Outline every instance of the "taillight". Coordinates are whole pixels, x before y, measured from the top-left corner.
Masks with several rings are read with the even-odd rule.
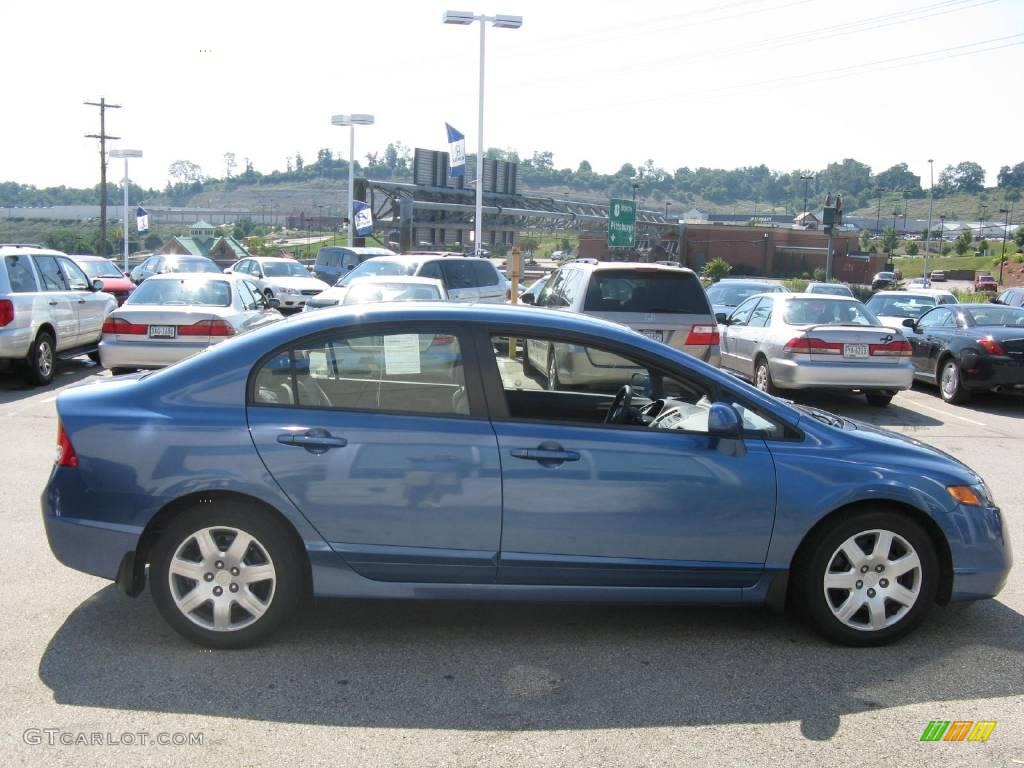
[[[869,344],[869,356],[895,356],[900,357],[911,356],[913,351],[912,347],[908,341],[904,339],[900,339],[884,344]]]
[[[12,322],[14,318],[14,306],[12,300],[4,299],[0,301],[0,327],[6,326]]]
[[[990,338],[986,337],[979,340],[979,345],[987,352],[992,355],[1005,356],[1006,352],[999,342]]]
[[[144,335],[148,333],[148,325],[132,323],[122,318],[114,318],[108,317],[104,322],[102,328],[102,334],[109,334]]]
[[[58,422],[56,464],[59,466],[75,468],[78,467],[78,460],[74,448],[63,427],[62,423]]]
[[[693,325],[690,330],[685,343],[687,345],[717,345],[720,341],[717,325]]]
[[[190,325],[178,326],[178,336],[231,336],[235,334],[234,328],[224,320],[216,319],[218,320],[207,320],[199,321]]]
[[[784,345],[784,351],[791,353],[799,353],[841,355],[843,352],[843,345],[840,343],[829,342],[815,337],[802,337],[793,338]]]

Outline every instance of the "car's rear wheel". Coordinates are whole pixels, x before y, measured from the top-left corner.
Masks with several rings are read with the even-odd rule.
[[[891,393],[885,392],[867,392],[864,394],[869,405],[877,407],[887,407],[895,396]]]
[[[559,378],[558,371],[554,349],[549,352],[549,358],[546,377],[546,388],[550,391],[554,391],[561,390],[562,386]]]
[[[27,364],[26,379],[30,384],[42,386],[51,383],[55,374],[56,364],[55,341],[53,335],[47,331],[41,331],[32,343],[26,360]]]
[[[135,371],[135,369],[123,367],[114,367],[109,369],[112,376],[116,376],[131,373]]]
[[[249,646],[263,640],[282,624],[300,603],[304,594],[303,555],[287,525],[270,513],[234,502],[214,500],[183,512],[160,534],[151,558],[151,590],[158,609],[165,620],[183,637],[204,647],[225,649]]]
[[[88,357],[93,363],[100,364],[100,355],[98,351],[88,352]]]
[[[960,404],[966,402],[970,399],[970,393],[963,383],[961,372],[959,366],[953,358],[947,358],[941,365],[938,379],[940,395],[944,401],[953,404]]]
[[[777,389],[773,382],[769,366],[767,360],[759,356],[755,369],[754,383],[757,388],[766,393],[772,395],[777,394]]]
[[[866,511],[840,519],[824,528],[816,537],[796,574],[802,607],[817,630],[836,642],[856,646],[882,645],[900,638],[920,624],[935,603],[940,568],[933,545],[927,533],[912,519],[896,511]]]

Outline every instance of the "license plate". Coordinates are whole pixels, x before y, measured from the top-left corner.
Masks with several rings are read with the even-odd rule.
[[[869,357],[868,344],[844,344],[844,349],[843,356],[849,358],[865,358]]]
[[[661,342],[663,341],[663,330],[658,330],[640,329],[639,332],[648,338]]]
[[[170,325],[149,325],[149,338],[176,338],[176,326]]]

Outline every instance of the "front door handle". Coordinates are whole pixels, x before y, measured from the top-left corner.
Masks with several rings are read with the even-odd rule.
[[[345,438],[332,436],[327,430],[316,428],[300,434],[294,433],[278,434],[277,443],[290,446],[301,447],[314,454],[321,454],[332,448],[338,448],[348,446]]]
[[[536,461],[543,466],[551,467],[557,466],[566,461],[573,462],[581,460],[579,452],[564,450],[559,443],[552,441],[545,441],[534,449],[511,449],[511,457]]]

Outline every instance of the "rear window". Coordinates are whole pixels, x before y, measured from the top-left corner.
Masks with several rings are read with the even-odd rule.
[[[710,315],[710,309],[706,295],[696,276],[688,273],[672,271],[641,272],[636,270],[624,269],[620,270],[599,270],[592,273],[583,308],[583,312],[628,312],[691,314]]]
[[[901,295],[897,296],[880,296],[876,295],[867,302],[868,309],[878,315],[883,315],[916,319],[936,305],[936,301],[930,297]]]
[[[728,306],[738,306],[749,297],[761,293],[781,292],[781,288],[775,284],[751,283],[731,283],[719,282],[708,288],[707,295],[712,304]]]
[[[836,301],[825,299],[792,299],[785,302],[784,323],[791,325],[808,325],[837,324],[875,326],[880,324],[876,317],[858,301]]]
[[[229,282],[222,280],[192,279],[168,280],[159,279],[144,281],[124,303],[134,305],[199,306],[213,306],[226,307],[231,305],[231,292]]]
[[[214,262],[204,259],[196,259],[192,260],[182,259],[180,260],[168,260],[166,267],[169,270],[175,272],[191,272],[214,273],[220,273],[221,271]]]
[[[377,276],[397,276],[401,275],[410,276],[415,275],[418,264],[414,262],[408,262],[394,261],[382,258],[371,258],[348,272],[336,285],[347,286],[354,280],[364,277]]]

